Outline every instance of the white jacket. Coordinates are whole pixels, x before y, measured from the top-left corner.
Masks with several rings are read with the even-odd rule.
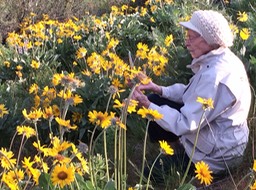
[[[194,144],[196,134],[203,111],[202,104],[196,101],[198,97],[207,98],[212,98],[214,102],[214,109],[206,111],[206,119],[204,118],[201,127],[198,140],[193,158],[194,163],[202,160],[207,163],[212,171],[216,173],[222,170],[226,169],[227,165],[232,165],[236,158],[241,158],[247,145],[249,132],[247,124],[247,119],[251,101],[251,94],[250,87],[245,69],[243,63],[227,48],[219,48],[197,58],[192,61],[191,68],[195,72],[188,85],[180,84],[176,84],[166,87],[162,87],[162,96],[170,100],[185,104],[180,111],[180,112],[166,105],[162,106],[158,106],[152,103],[150,104],[149,108],[157,110],[164,115],[163,119],[156,121],[162,128],[175,134],[181,137],[181,141],[184,146],[187,153],[190,157]]]

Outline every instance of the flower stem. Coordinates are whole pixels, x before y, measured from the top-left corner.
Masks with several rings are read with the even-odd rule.
[[[147,181],[146,190],[148,190],[149,183],[150,181],[151,174],[155,164],[159,157],[161,156],[162,152],[160,152],[154,161],[150,169]]]
[[[141,189],[142,180],[144,175],[145,159],[146,151],[146,145],[147,139],[148,129],[150,121],[151,120],[148,120],[145,133],[144,141],[143,152],[142,165],[141,172],[140,176],[139,189]]]
[[[192,159],[194,155],[195,150],[197,143],[200,130],[203,118],[205,115],[205,110],[202,114],[202,115],[200,119],[199,125],[197,131],[195,140],[194,144],[190,157],[185,173],[180,184],[181,187],[184,183],[189,171],[192,161]]]
[[[96,182],[93,169],[93,155],[92,150],[93,150],[92,146],[93,142],[92,144],[94,136],[94,135],[97,128],[97,125],[96,125],[93,130],[92,133],[90,141],[89,150],[89,168],[91,177],[91,181],[94,188],[95,186],[95,182]]]
[[[22,139],[20,145],[18,154],[17,159],[16,168],[18,168],[19,161],[21,153],[21,149],[22,149],[25,136],[25,134],[23,134]]]

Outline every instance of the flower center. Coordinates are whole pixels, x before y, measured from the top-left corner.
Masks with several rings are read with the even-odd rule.
[[[58,178],[62,180],[65,180],[68,176],[66,172],[61,171],[61,172],[58,173]]]

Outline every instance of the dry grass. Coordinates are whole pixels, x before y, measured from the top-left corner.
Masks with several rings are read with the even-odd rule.
[[[27,17],[32,11],[34,13],[38,16],[35,18],[40,19],[43,14],[47,14],[51,19],[64,20],[73,16],[80,18],[87,12],[91,14],[96,15],[102,14],[106,12],[110,9],[112,5],[117,5],[129,1],[127,0],[102,0],[98,1],[90,0],[39,0],[33,1],[35,0],[0,0],[0,42],[4,42],[4,41],[7,36],[8,32],[16,31],[19,30],[19,26],[23,19]]]

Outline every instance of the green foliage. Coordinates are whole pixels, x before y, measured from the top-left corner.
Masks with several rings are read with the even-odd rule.
[[[60,72],[66,76],[70,73],[74,73],[75,77],[69,77],[70,81],[80,79],[84,85],[74,91],[82,97],[83,101],[77,105],[68,105],[63,115],[73,123],[78,125],[78,129],[65,134],[64,138],[76,142],[81,139],[88,143],[92,135],[93,124],[89,122],[88,115],[90,111],[97,110],[102,112],[109,111],[115,112],[118,117],[123,116],[119,108],[113,108],[114,102],[113,94],[120,101],[127,99],[131,89],[126,80],[133,80],[133,72],[143,70],[159,85],[168,85],[178,82],[187,83],[192,73],[185,67],[192,60],[184,45],[185,31],[178,25],[179,21],[187,19],[195,9],[216,9],[229,16],[239,29],[250,28],[250,37],[245,40],[241,39],[238,32],[232,50],[241,57],[247,69],[253,88],[256,84],[256,59],[254,54],[256,46],[255,32],[256,28],[256,14],[254,1],[233,1],[227,4],[215,1],[186,1],[178,0],[171,4],[151,0],[149,4],[122,11],[121,7],[117,7],[118,11],[111,10],[110,6],[120,2],[73,0],[64,1],[47,1],[25,2],[7,1],[1,5],[4,11],[0,13],[0,26],[12,25],[16,29],[18,20],[22,24],[19,32],[9,33],[9,40],[13,36],[14,42],[6,40],[6,46],[0,46],[0,102],[8,108],[9,114],[0,119],[0,128],[2,136],[0,143],[6,146],[10,141],[11,136],[16,132],[16,127],[26,122],[22,113],[25,108],[33,110],[40,108],[44,109],[43,103],[45,99],[43,94],[45,86],[50,87],[59,92],[62,87],[52,84],[53,75]],[[106,179],[106,160],[99,154],[92,159],[96,185],[92,183],[87,177],[76,175],[77,182],[82,189],[91,189],[96,186],[102,189],[111,190],[116,185],[113,181]],[[146,44],[150,50],[156,50],[158,57],[163,56],[168,61],[159,75],[148,64],[150,58],[142,59],[137,55],[138,43]],[[144,130],[145,120],[139,118],[134,114],[129,114],[126,123],[129,135],[140,139]],[[47,135],[49,128],[49,123],[42,118],[38,127],[40,132],[39,138],[46,142],[50,141]],[[49,174],[42,173],[39,180],[40,187],[44,189],[53,188]],[[248,12],[249,18],[247,22],[238,22],[237,17],[238,10]],[[88,14],[84,12],[94,6],[104,7],[103,14]],[[113,147],[116,131],[110,127],[106,138],[111,141],[108,146]],[[114,84],[114,78],[121,83],[115,86],[116,90],[125,90],[118,95],[110,91]],[[39,87],[38,93],[29,93],[30,87],[36,83]],[[100,139],[95,152],[103,152],[105,147],[101,147],[104,141]],[[83,116],[80,121],[74,121],[72,113],[79,113]],[[54,134],[58,134],[58,123],[53,120],[52,127]],[[58,96],[50,105],[63,103],[62,97]],[[171,45],[165,44],[166,36],[174,36]],[[33,60],[41,64],[38,70],[30,65]],[[186,184],[178,189],[195,189],[192,185]],[[80,58],[78,55],[80,48],[85,48],[86,52]],[[39,107],[35,106],[35,95],[40,96]],[[6,15],[13,15],[12,19],[5,21]],[[154,67],[160,61],[154,60]],[[29,14],[30,11],[35,12],[35,16]],[[45,12],[50,18],[43,17]],[[33,47],[27,47],[30,41]],[[102,128],[97,128],[98,132],[102,132]],[[101,63],[94,67],[94,63]],[[109,151],[113,156],[113,150]],[[37,45],[38,41],[42,45]]]

